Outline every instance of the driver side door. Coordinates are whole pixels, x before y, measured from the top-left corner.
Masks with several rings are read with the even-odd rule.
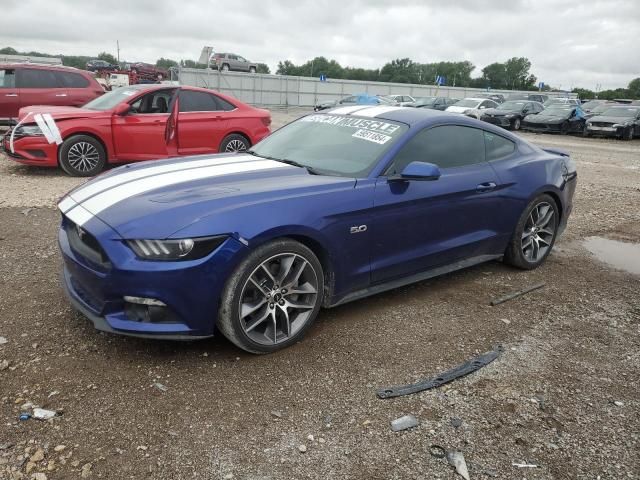
[[[168,157],[170,153],[167,143],[166,131],[176,89],[164,89],[153,91],[142,95],[130,102],[131,110],[124,116],[114,115],[112,119],[112,131],[115,153],[118,160],[135,161],[149,160]]]
[[[371,276],[373,283],[380,283],[439,267],[469,258],[499,254],[504,248],[497,228],[500,206],[499,181],[492,167],[486,162],[484,133],[482,129],[453,125],[446,125],[424,129],[409,140],[397,154],[388,170],[377,179],[374,196],[373,227],[374,243],[372,247]],[[439,166],[442,175],[436,180],[397,180],[392,177],[401,173],[405,166],[414,161],[428,162]]]

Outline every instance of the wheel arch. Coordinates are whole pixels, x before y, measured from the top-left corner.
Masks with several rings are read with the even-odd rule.
[[[78,136],[88,136],[93,138],[100,143],[104,150],[106,155],[106,163],[109,163],[110,155],[110,151],[107,145],[104,141],[99,135],[94,132],[81,130],[79,131],[73,131],[69,133],[63,138],[63,142],[73,137]],[[57,157],[58,155],[58,165],[60,162],[60,153],[62,149],[58,148]]]

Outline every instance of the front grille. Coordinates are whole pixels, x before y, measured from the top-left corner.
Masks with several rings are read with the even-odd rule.
[[[597,127],[612,127],[613,124],[612,123],[602,122],[591,122],[591,125]]]
[[[74,252],[87,260],[94,265],[108,270],[111,266],[108,256],[99,243],[90,233],[80,227],[68,218],[64,217],[63,227],[67,235],[70,247]]]

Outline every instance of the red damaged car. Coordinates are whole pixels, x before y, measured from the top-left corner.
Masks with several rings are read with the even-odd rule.
[[[205,89],[157,84],[159,85],[137,85],[116,89],[88,103],[81,108],[46,106],[25,107],[21,109],[16,127],[7,133],[1,143],[6,154],[15,161],[30,165],[54,167],[60,166],[67,174],[75,176],[93,176],[100,172],[106,164],[156,159],[179,156],[225,152],[244,151],[270,133],[271,116],[267,110],[257,109],[225,95]]]

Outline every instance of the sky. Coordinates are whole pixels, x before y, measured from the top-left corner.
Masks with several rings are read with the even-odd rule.
[[[480,76],[483,66],[517,56],[528,57],[532,64],[531,72],[548,85],[564,89],[580,86],[588,89],[626,87],[629,81],[640,76],[640,0],[291,0],[219,0],[111,0],[104,2],[85,0],[1,0],[0,47],[10,46],[20,51],[34,50],[67,55],[95,55],[103,50],[116,55],[116,39],[120,42],[120,59],[154,63],[159,57],[197,60],[204,45],[212,46],[215,51],[236,53],[256,62],[267,63],[274,73],[278,62],[287,59],[297,64],[317,56],[337,59],[343,66],[379,68],[393,59],[408,57],[418,63],[469,60],[477,67],[471,76]]]

